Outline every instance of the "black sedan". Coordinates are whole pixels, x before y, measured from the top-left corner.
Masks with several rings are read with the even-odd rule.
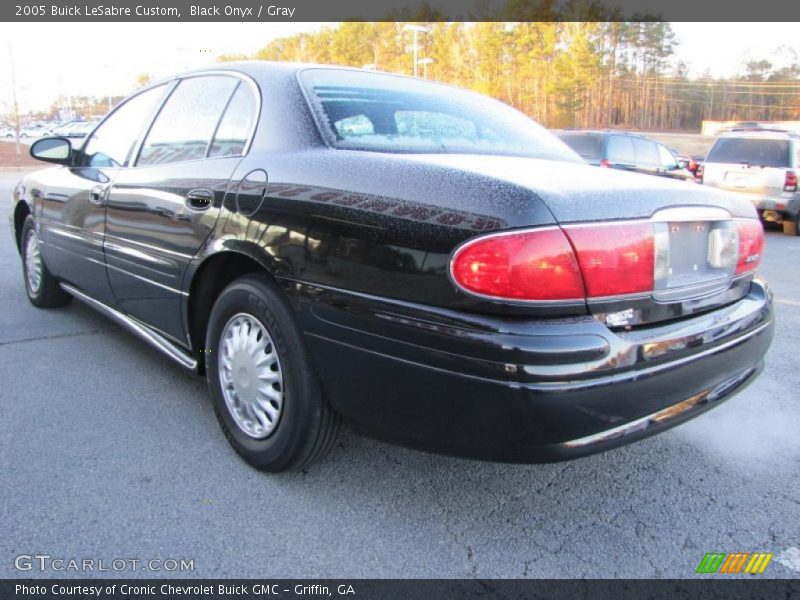
[[[342,421],[369,435],[433,451],[501,461],[530,462],[568,459],[607,449],[668,428],[719,404],[757,377],[773,333],[771,295],[756,273],[763,249],[763,232],[750,202],[720,191],[589,166],[553,135],[501,102],[451,87],[394,75],[348,69],[264,63],[233,63],[155,83],[124,101],[76,148],[65,138],[46,138],[32,145],[32,156],[59,165],[27,176],[15,187],[13,225],[29,301],[42,308],[61,307],[75,297],[98,309],[183,366],[206,376],[220,425],[236,451],[255,468],[276,471],[305,466],[331,449]]]

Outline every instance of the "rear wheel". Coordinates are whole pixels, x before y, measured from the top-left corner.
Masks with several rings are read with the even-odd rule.
[[[323,396],[292,312],[275,284],[263,274],[245,276],[233,282],[221,293],[211,312],[206,339],[205,362],[207,378],[217,418],[231,445],[247,462],[257,469],[275,472],[304,467],[324,456],[333,447],[340,425],[340,420]]]
[[[28,216],[24,223],[21,238],[22,242],[21,247],[22,264],[26,290],[29,300],[36,306],[42,308],[53,308],[65,306],[72,300],[72,296],[61,288],[57,279],[51,275],[44,262],[41,252],[38,234],[32,217]]]
[[[800,229],[798,226],[798,219],[800,219],[800,215],[799,217],[793,220],[785,219],[783,221],[783,233],[787,235],[794,236],[800,235]]]

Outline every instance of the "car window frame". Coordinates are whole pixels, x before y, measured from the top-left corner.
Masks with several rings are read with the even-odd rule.
[[[133,154],[135,158],[129,168],[139,169],[156,168],[191,163],[200,161],[236,158],[242,158],[248,155],[253,143],[261,115],[262,105],[262,98],[259,86],[252,78],[243,73],[233,71],[216,70],[194,73],[177,77],[171,81],[171,87],[147,123],[145,129]],[[141,156],[141,152],[154,124],[162,110],[182,81],[193,78],[223,76],[239,79],[239,83],[234,87],[225,105],[218,118],[203,157],[165,163],[144,165],[138,165]],[[234,96],[243,82],[250,88],[256,102],[246,141],[241,154],[235,155],[209,157],[208,155],[217,131]]]
[[[127,97],[117,105],[97,123],[90,133],[86,135],[80,148],[81,161],[85,155],[84,151],[97,132],[104,124],[115,116],[126,105],[131,101],[143,94],[159,87],[165,87],[164,93],[162,97],[156,104],[150,116],[145,120],[143,128],[138,133],[148,132],[155,115],[159,112],[165,101],[169,96],[174,88],[175,82],[171,80],[162,80],[142,88]],[[142,143],[144,139],[144,135],[139,135],[137,142],[130,157],[130,161],[126,160],[125,164],[114,167],[103,167],[87,165],[82,165],[87,168],[121,169],[132,168],[130,162],[134,162],[133,159],[137,157]]]

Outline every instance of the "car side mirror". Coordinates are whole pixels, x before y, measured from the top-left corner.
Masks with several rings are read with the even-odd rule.
[[[30,155],[34,158],[42,161],[65,165],[70,164],[73,156],[73,150],[69,139],[58,137],[52,138],[43,138],[33,143],[30,148]]]

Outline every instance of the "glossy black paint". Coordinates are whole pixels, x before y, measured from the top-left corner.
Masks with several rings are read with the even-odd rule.
[[[771,296],[749,276],[702,300],[660,303],[644,297],[636,302],[642,325],[629,331],[612,331],[591,315],[590,309],[612,311],[631,304],[516,305],[477,299],[460,293],[448,279],[448,261],[455,246],[475,235],[498,230],[614,219],[648,218],[659,209],[676,205],[725,207],[734,217],[755,217],[751,203],[703,188],[568,163],[508,157],[395,155],[330,149],[322,140],[298,84],[296,66],[264,63],[228,64],[220,69],[254,81],[262,99],[254,136],[245,156],[180,162],[162,166],[117,168],[57,167],[30,175],[16,189],[17,214],[30,209],[40,229],[45,260],[54,274],[101,301],[157,330],[200,357],[203,336],[194,331],[213,298],[201,296],[227,274],[210,266],[225,256],[227,265],[255,265],[271,274],[284,290],[306,339],[325,392],[335,407],[352,424],[370,435],[436,451],[509,461],[560,459],[614,445],[567,451],[561,443],[638,418],[742,376],[724,395],[749,382],[759,369],[772,334]],[[208,196],[207,206],[189,201],[198,189]],[[102,187],[103,203],[92,201]]]

